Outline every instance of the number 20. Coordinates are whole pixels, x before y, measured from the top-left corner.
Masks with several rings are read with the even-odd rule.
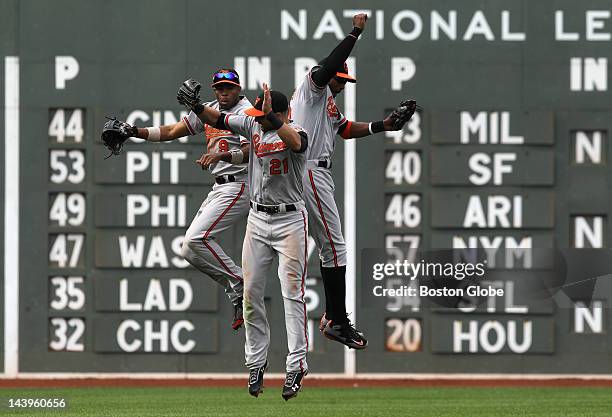
[[[412,318],[407,320],[395,319],[391,319],[387,320],[386,325],[389,332],[386,341],[386,350],[394,352],[417,352],[421,350],[422,333],[421,322],[417,319]]]
[[[270,160],[270,175],[280,175],[281,173],[281,165],[282,163],[283,170],[282,174],[287,174],[289,169],[288,164],[288,159],[286,158],[281,161],[277,159],[274,159]]]

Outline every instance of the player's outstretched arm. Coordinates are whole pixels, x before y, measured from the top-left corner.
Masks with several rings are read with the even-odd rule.
[[[181,137],[189,135],[188,129],[187,128],[182,121],[174,124],[158,127],[151,127],[141,128],[134,126],[132,126],[125,122],[119,121],[119,122],[125,137],[125,139],[132,137],[143,139],[152,142],[170,141]]]
[[[338,68],[347,60],[359,36],[363,30],[368,16],[364,13],[353,16],[353,29],[334,49],[322,62],[324,63],[317,70],[312,73],[312,79],[317,86],[322,87],[326,86],[336,73]]]
[[[383,120],[369,123],[361,122],[355,122],[347,121],[340,126],[338,133],[345,139],[358,138],[367,136],[384,131],[396,131],[402,129],[405,123],[408,122],[418,107],[415,100],[403,100],[400,104],[392,113]]]
[[[136,128],[136,133],[135,137],[143,139],[152,142],[160,142],[171,141],[181,137],[188,136],[190,133],[182,120],[179,122],[171,125],[167,125],[159,127]]]

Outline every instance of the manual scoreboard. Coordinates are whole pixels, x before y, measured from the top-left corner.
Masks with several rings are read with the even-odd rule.
[[[350,71],[359,80],[336,99],[344,113],[359,121],[379,120],[403,99],[414,98],[423,107],[402,130],[357,140],[355,159],[346,158],[344,140],[338,137],[333,167],[339,211],[354,214],[355,292],[355,317],[369,340],[368,350],[356,354],[356,372],[465,373],[612,373],[606,354],[611,347],[609,294],[606,288],[563,309],[552,303],[529,304],[519,297],[521,286],[533,271],[529,248],[607,248],[610,244],[610,133],[612,126],[612,99],[609,88],[612,17],[606,2],[593,0],[578,5],[571,2],[461,2],[441,0],[432,2],[398,1],[370,5],[368,24],[351,57]],[[232,308],[219,286],[190,266],[181,256],[182,236],[212,186],[213,177],[194,163],[206,149],[202,134],[158,145],[134,139],[126,143],[122,155],[109,157],[99,137],[107,115],[141,127],[176,123],[186,113],[175,101],[176,91],[185,78],[196,78],[204,84],[203,97],[213,97],[206,85],[216,68],[234,66],[243,80],[243,93],[253,100],[264,81],[290,95],[309,67],[326,56],[349,30],[353,10],[333,8],[321,0],[305,5],[290,2],[275,10],[246,2],[232,11],[216,11],[214,21],[228,21],[228,30],[206,22],[213,18],[206,3],[188,1],[177,4],[163,1],[122,3],[121,13],[106,4],[62,0],[48,4],[14,0],[1,5],[4,104],[0,121],[19,130],[6,129],[1,154],[6,167],[13,166],[6,150],[19,143],[19,175],[3,170],[2,183],[5,249],[0,257],[3,264],[3,307],[18,282],[18,311],[1,310],[3,321],[18,317],[18,370],[25,373],[64,372],[243,372],[243,330],[236,334],[230,330]],[[423,250],[482,248],[517,280],[504,283],[505,295],[478,308],[440,309],[417,297],[375,296],[371,276],[362,263],[367,250],[386,248],[391,259],[410,259]],[[307,291],[311,369],[315,372],[345,372],[344,349],[318,335],[317,325],[325,306],[316,248],[310,239]],[[274,269],[269,277],[266,301],[272,330],[271,363],[273,372],[283,371],[286,345],[280,289]],[[246,218],[219,241],[231,257],[239,262]],[[19,236],[5,233],[13,218],[7,195],[17,183],[19,191]],[[14,243],[20,249],[18,262],[5,258]],[[207,41],[193,46],[192,27]],[[356,190],[349,206],[344,198],[348,186]],[[392,289],[400,283],[389,278],[382,285]],[[18,120],[10,109],[17,97]],[[151,31],[152,27],[172,27],[176,30]]]

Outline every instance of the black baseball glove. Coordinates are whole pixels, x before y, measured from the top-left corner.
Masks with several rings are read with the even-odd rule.
[[[179,103],[183,105],[189,110],[190,110],[197,104],[201,102],[200,97],[201,84],[197,81],[193,79],[189,79],[184,81],[179,90],[177,94],[177,99]]]
[[[393,123],[393,130],[399,130],[403,128],[404,124],[410,120],[414,113],[419,107],[417,105],[415,100],[403,100],[399,105],[391,114],[389,117]]]
[[[132,126],[125,122],[119,120],[115,117],[111,118],[107,117],[108,121],[104,125],[101,138],[105,145],[111,152],[105,159],[106,159],[113,155],[120,155],[124,143],[129,137],[136,136],[137,132],[137,128]]]

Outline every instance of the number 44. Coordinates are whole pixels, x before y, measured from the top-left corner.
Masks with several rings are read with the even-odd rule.
[[[65,122],[66,118],[66,113],[70,110],[64,109],[56,109],[48,128],[48,136],[56,138],[57,143],[63,143],[66,137],[74,137],[74,141],[77,143],[81,143],[83,139],[83,113],[82,109],[74,109],[67,123]]]

